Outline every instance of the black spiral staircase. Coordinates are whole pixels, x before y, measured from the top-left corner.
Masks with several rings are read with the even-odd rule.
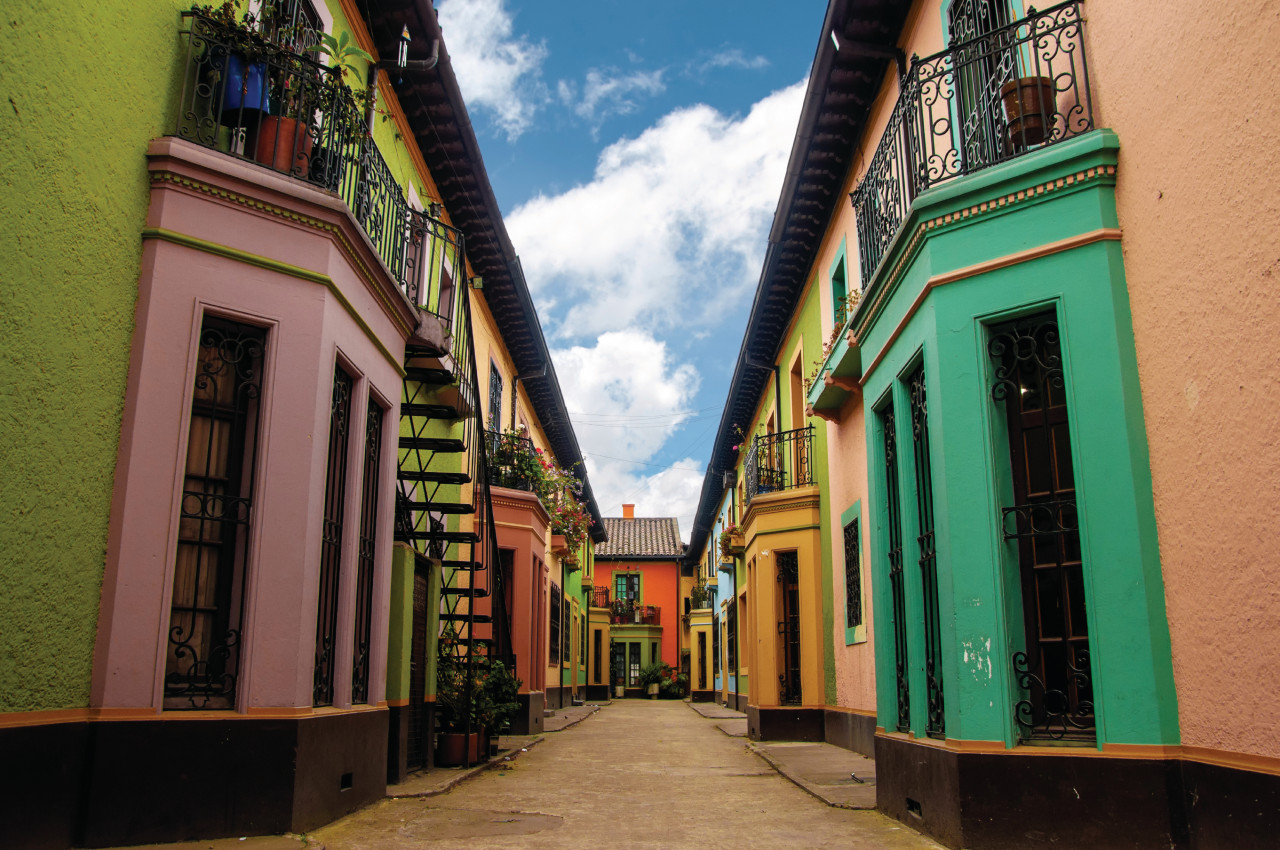
[[[396,538],[413,547],[419,571],[441,568],[440,598],[426,603],[439,605],[438,633],[414,638],[435,641],[438,653],[452,653],[454,669],[464,669],[474,682],[479,659],[498,659],[514,669],[509,613],[497,556],[496,532],[492,517],[485,432],[478,400],[478,383],[470,305],[466,286],[453,286],[452,276],[464,274],[465,264],[462,233],[427,214],[415,214],[410,232],[415,244],[409,254],[407,280],[419,280],[418,291],[408,293],[424,314],[419,331],[406,346],[400,418]],[[423,719],[425,713],[420,703],[410,708],[411,737],[429,750],[433,736]],[[426,270],[415,273],[415,263]]]

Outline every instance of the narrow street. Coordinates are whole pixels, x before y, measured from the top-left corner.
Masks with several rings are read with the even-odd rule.
[[[608,845],[641,848],[741,848],[745,847],[848,848],[935,848],[939,845],[877,812],[831,808],[780,776],[745,746],[745,739],[729,737],[683,702],[627,700],[612,703],[573,727],[551,734],[505,769],[492,769],[436,797],[388,799],[311,834],[328,850],[384,850],[413,847],[522,848],[584,848]]]

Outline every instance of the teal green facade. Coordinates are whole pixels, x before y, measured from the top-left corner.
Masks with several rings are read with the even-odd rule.
[[[867,417],[872,527],[869,541],[875,593],[878,726],[891,731],[899,726],[893,628],[906,630],[911,733],[926,736],[924,601],[917,559],[915,482],[909,452],[899,454],[898,472],[906,581],[906,621],[895,623],[888,587],[885,437],[878,412],[892,401],[900,440],[912,428],[904,378],[922,363],[926,382],[937,561],[945,739],[1014,745],[1020,740],[1013,707],[1022,696],[1010,658],[1024,647],[1016,544],[1003,539],[1000,506],[1012,503],[1006,427],[991,394],[993,370],[987,349],[992,324],[1050,309],[1059,322],[1080,526],[1098,749],[1110,744],[1176,744],[1178,723],[1145,434],[1114,196],[1118,139],[1103,129],[924,193],[869,285],[851,325],[857,343],[832,357],[859,355]]]

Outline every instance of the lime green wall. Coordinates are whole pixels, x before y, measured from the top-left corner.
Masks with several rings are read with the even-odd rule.
[[[0,525],[0,712],[87,706],[112,490],[127,374],[148,193],[145,152],[149,141],[171,130],[182,56],[180,12],[191,4],[172,0],[105,0],[95,3],[9,0],[0,31],[4,103],[0,103],[0,168],[8,183],[0,196],[0,270],[0,404],[7,421],[0,447],[0,502],[6,506]],[[375,135],[395,176],[407,180],[412,166],[391,122],[380,122]],[[338,2],[329,2],[339,27],[345,26]],[[424,203],[429,198],[421,180],[415,180]]]
[[[6,4],[0,42],[4,102],[0,106],[0,170],[8,184],[0,196],[0,318],[0,403],[6,422],[0,448],[0,504],[0,588],[0,712],[87,706],[94,642],[141,251],[140,235],[148,203],[145,152],[148,140],[164,132],[176,73],[180,3],[109,0],[94,4],[13,0]]]
[[[1094,169],[1094,174],[995,211],[939,226],[919,243],[894,291],[883,304],[875,281],[864,302],[881,308],[859,313],[854,322],[864,365],[883,357],[863,387],[869,409],[894,396],[899,435],[911,430],[902,378],[923,358],[927,388],[937,547],[947,738],[1015,742],[1017,735],[1011,712],[1018,693],[1009,658],[1022,642],[1016,551],[1002,539],[998,506],[1008,502],[1001,418],[990,398],[991,370],[986,352],[987,325],[1014,314],[1055,308],[1062,332],[1086,587],[1099,743],[1170,744],[1178,741],[1177,716],[1141,404],[1120,242],[1107,239],[972,275],[934,288],[906,324],[901,322],[930,277],[1065,239],[1116,227],[1113,178],[1105,169],[1116,162],[1118,143],[1113,134],[1101,130],[966,178],[919,197],[907,233],[920,221],[1025,187]],[[896,724],[892,615],[885,553],[883,452],[876,416],[867,417],[873,525],[869,546],[876,576],[874,608],[883,639],[876,642],[878,723],[892,730]],[[913,479],[908,450],[899,455],[905,553],[913,731],[922,736],[925,725],[922,608],[914,526]]]

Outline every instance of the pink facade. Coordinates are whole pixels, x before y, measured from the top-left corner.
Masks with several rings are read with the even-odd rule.
[[[394,480],[400,357],[416,313],[396,288],[339,200],[288,178],[170,137],[153,142],[149,151],[152,193],[140,281],[134,344],[117,471],[91,703],[106,716],[160,714],[188,426],[200,328],[206,313],[266,329],[254,491],[235,713],[310,715],[330,399],[337,364],[354,377],[352,410],[364,411],[371,398],[385,409],[380,475],[384,484]],[[368,708],[380,705],[384,694],[393,487],[384,486],[376,499],[379,533],[376,544]],[[341,556],[333,710],[350,709],[355,580],[356,534],[348,533]],[[349,452],[345,497],[348,517],[359,516],[362,451]],[[365,416],[352,416],[352,446],[364,446]]]

